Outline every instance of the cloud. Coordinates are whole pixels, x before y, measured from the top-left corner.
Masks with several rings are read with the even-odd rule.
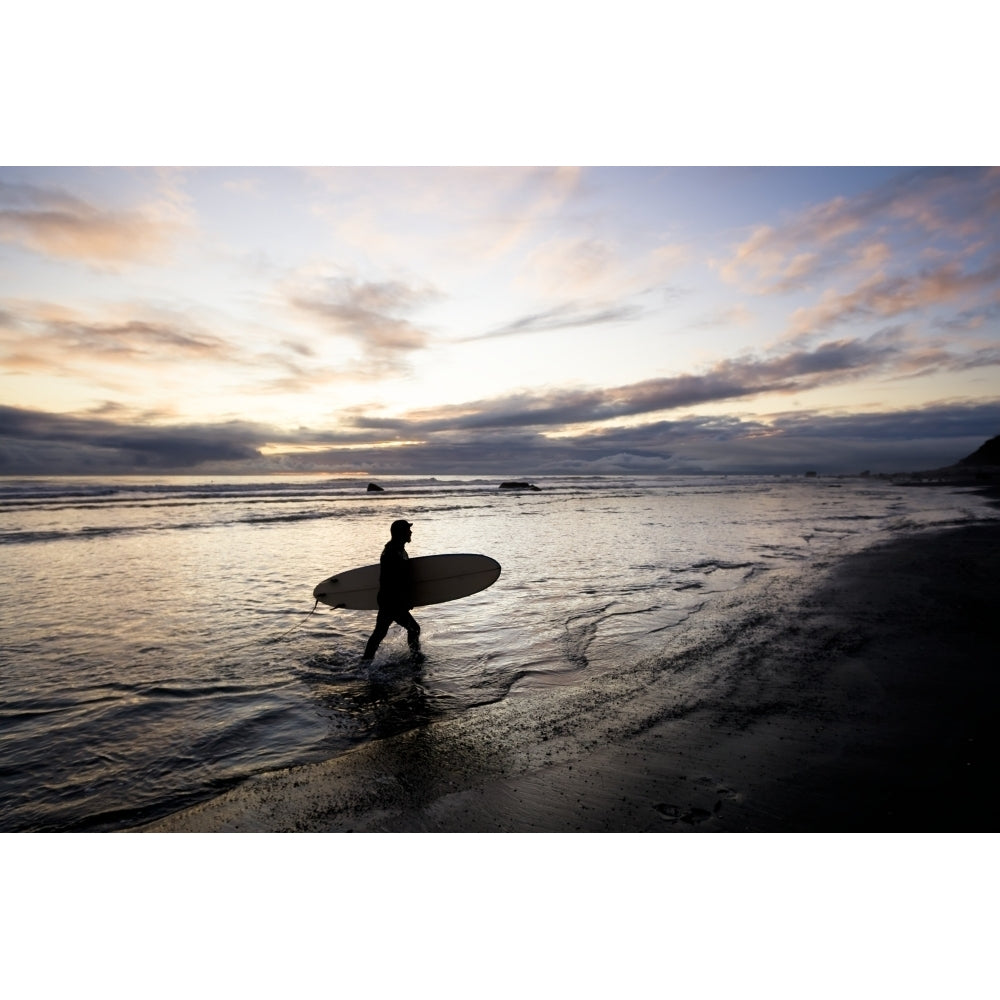
[[[955,462],[1000,429],[1000,399],[972,405],[943,403],[916,409],[877,414],[781,414],[768,420],[694,415],[629,427],[598,428],[568,437],[551,438],[517,429],[489,431],[475,438],[434,435],[420,447],[396,449],[368,458],[373,468],[404,473],[419,471],[518,475],[567,474],[649,474],[714,472],[802,474],[807,468],[829,473],[872,471],[897,472],[936,468]]]
[[[425,257],[429,252],[458,261],[486,261],[493,264],[525,245],[531,236],[549,224],[580,190],[583,171],[575,167],[469,167],[345,168],[308,168],[307,174],[319,191],[312,210],[328,222],[333,232],[349,246],[383,260],[405,261]],[[427,232],[433,232],[433,249],[427,244]]]
[[[753,320],[753,313],[740,303],[729,306],[721,307],[705,317],[690,324],[693,329],[704,329],[716,327],[724,327],[729,328],[746,325]]]
[[[565,303],[544,311],[520,317],[486,333],[457,339],[456,343],[461,343],[533,333],[628,321],[635,319],[642,315],[642,310],[639,306],[623,303],[602,308],[590,309],[577,303]]]
[[[129,369],[145,379],[151,364],[157,365],[161,381],[167,369],[187,365],[202,365],[210,361],[231,362],[239,359],[239,352],[224,340],[179,320],[127,318],[102,322],[82,318],[58,307],[37,304],[0,314],[0,361],[8,374],[29,372],[58,376],[70,374],[97,377],[103,381],[112,376],[112,370]]]
[[[332,431],[303,428],[284,430],[251,421],[236,420],[214,423],[166,422],[167,413],[153,410],[135,411],[110,401],[81,414],[57,413],[0,405],[0,475],[106,475],[136,473],[177,473],[205,468],[232,473],[269,472],[298,467],[311,468],[333,454],[338,462],[350,464],[356,448],[370,447],[375,454],[396,439],[394,434],[362,428]]]
[[[150,471],[167,472],[213,463],[244,462],[260,458],[259,443],[260,434],[249,425],[236,423],[214,425],[158,426],[104,418],[57,414],[0,406],[0,474],[84,473],[101,474]]]
[[[802,474],[807,468],[829,473],[872,471],[893,472],[929,469],[947,465],[971,452],[1000,428],[1000,399],[976,404],[943,404],[879,414],[849,414],[789,413],[765,420],[720,416],[692,415],[633,426],[600,427],[554,438],[535,430],[518,427],[444,430],[418,435],[420,444],[378,450],[316,453],[308,458],[315,468],[355,467],[382,474],[425,474],[496,475],[506,478],[550,474],[652,474],[711,472]]]
[[[428,347],[430,334],[413,323],[405,315],[438,298],[438,293],[426,286],[416,287],[400,281],[368,282],[345,277],[329,277],[306,289],[289,293],[289,300],[295,308],[320,321],[323,328],[331,334],[348,338],[360,345],[364,359],[381,367],[402,368],[406,354]]]
[[[611,284],[617,286],[621,280],[619,273],[618,255],[612,246],[605,242],[592,237],[582,238],[559,238],[550,240],[535,248],[527,258],[521,282],[544,294],[575,297],[593,293],[603,285]]]
[[[980,306],[965,310],[946,320],[939,320],[938,325],[947,329],[955,331],[962,331],[979,330],[987,323],[1000,317],[1000,296],[996,301]]]
[[[175,207],[161,201],[128,211],[116,211],[97,206],[57,188],[0,181],[0,241],[20,245],[43,255],[83,261],[96,265],[122,264],[160,259],[180,230],[180,218]]]
[[[2,415],[0,468],[10,474],[63,470],[83,472],[162,471],[246,465],[256,469],[346,467],[382,467],[410,459],[429,473],[481,469],[489,462],[518,469],[530,458],[536,470],[549,462],[610,464],[609,456],[631,455],[627,466],[638,469],[638,460],[655,459],[663,469],[720,469],[737,454],[718,445],[737,427],[744,451],[763,456],[772,445],[752,441],[755,433],[768,439],[799,417],[786,417],[753,431],[753,424],[730,418],[700,416],[649,423],[648,418],[709,403],[745,400],[766,394],[783,395],[869,376],[900,377],[972,366],[1000,365],[1000,348],[987,347],[971,354],[955,354],[943,347],[910,338],[904,326],[888,327],[866,339],[833,339],[813,348],[722,361],[699,373],[652,379],[608,388],[573,388],[531,392],[411,412],[398,417],[374,418],[361,409],[341,412],[342,430],[280,430],[246,422],[166,426],[158,414],[131,414],[111,405],[81,416],[42,414],[6,407]],[[111,356],[156,350],[189,352],[195,360],[226,348],[220,343],[191,332],[137,322],[107,327],[53,322],[50,334],[74,357],[84,351]],[[336,378],[336,372],[295,370],[297,362],[286,357],[286,392],[302,382]],[[396,292],[369,288],[369,305],[397,300]],[[273,457],[284,449],[304,454]],[[638,426],[613,426],[646,419]],[[795,439],[804,438],[799,424]],[[749,466],[732,465],[733,472]]]
[[[161,398],[220,377],[249,394],[299,394],[340,383],[357,382],[361,377],[381,378],[394,367],[401,368],[400,353],[384,348],[392,363],[380,361],[376,350],[371,348],[369,364],[330,364],[319,342],[277,333],[271,346],[239,337],[223,337],[202,328],[185,317],[172,315],[148,317],[131,315],[129,306],[107,306],[108,312],[121,318],[95,319],[49,303],[18,303],[14,309],[0,309],[0,364],[7,375],[31,375],[54,379],[73,379],[78,387],[102,393],[112,390],[132,396],[136,385],[146,385],[145,395]],[[378,293],[370,291],[369,300],[378,300]],[[392,296],[382,288],[383,301]]]
[[[1000,172],[979,168],[936,168],[908,171],[878,187],[851,197],[838,197],[809,208],[779,224],[758,226],[744,242],[736,247],[730,259],[717,263],[720,274],[729,282],[740,284],[759,294],[781,294],[807,287],[813,281],[837,271],[864,270],[885,265],[891,251],[882,234],[892,228],[897,247],[924,248],[930,243],[966,246],[978,240],[991,240],[1000,206]]]
[[[571,309],[584,314],[636,317],[642,310],[628,301],[652,294],[677,293],[665,282],[692,256],[689,248],[680,244],[660,245],[639,252],[587,234],[583,237],[558,236],[547,240],[536,247],[523,262],[515,284],[518,288],[527,290],[537,302],[571,303],[550,307],[552,311]],[[543,318],[549,310],[542,309],[538,311]]]
[[[179,355],[194,358],[227,357],[231,354],[228,345],[220,338],[165,323],[135,320],[117,323],[55,322],[48,326],[48,339],[59,348],[92,355],[117,355],[131,358],[154,359],[158,357],[175,357]]]
[[[512,476],[554,474],[650,474],[696,472],[801,472],[810,467],[824,472],[901,471],[936,468],[957,461],[1000,430],[1000,398],[975,404],[941,403],[909,410],[864,414],[778,413],[767,419],[696,415],[632,426],[595,427],[553,439],[536,429],[515,426],[411,431],[388,448],[395,435],[364,428],[335,433],[302,429],[288,433],[255,423],[152,425],[140,422],[156,415],[131,414],[113,405],[94,415],[57,414],[0,406],[0,475],[170,473],[185,472],[259,474],[280,471],[364,471],[371,474]]]
[[[888,276],[880,272],[847,293],[826,292],[816,305],[798,309],[792,314],[789,333],[793,336],[822,332],[843,321],[870,317],[885,318],[955,302],[966,296],[984,292],[994,294],[1000,275],[1000,255],[996,255],[978,270],[966,271],[956,262],[950,261],[936,268],[923,270],[913,276]]]
[[[864,340],[850,339],[826,342],[810,350],[800,350],[762,359],[749,357],[733,361],[722,361],[700,374],[658,378],[611,388],[559,389],[538,393],[521,393],[501,398],[414,412],[397,419],[357,417],[358,426],[429,433],[450,429],[476,430],[505,427],[549,427],[598,422],[690,407],[706,403],[750,398],[766,393],[790,393],[876,373],[886,373],[904,361],[910,347],[899,333],[883,333]]]
[[[156,373],[150,392],[172,385],[190,384],[192,377],[202,383],[209,373],[223,371],[228,382],[242,381],[246,393],[301,393],[307,389],[355,380],[364,372],[355,366],[336,366],[323,363],[316,343],[279,334],[272,347],[263,347],[238,337],[224,337],[208,331],[182,316],[139,317],[131,315],[128,306],[106,307],[123,318],[96,320],[49,303],[35,303],[0,312],[0,362],[7,374],[40,374],[55,377],[75,377],[83,384],[92,383],[126,392],[130,384],[148,383],[151,369]]]

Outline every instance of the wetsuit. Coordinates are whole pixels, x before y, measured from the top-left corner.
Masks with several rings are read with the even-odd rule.
[[[377,601],[379,608],[375,627],[367,643],[363,658],[371,660],[393,621],[406,629],[409,648],[415,653],[419,652],[420,627],[410,613],[411,599],[408,558],[403,541],[393,538],[385,545],[380,558],[380,574]]]

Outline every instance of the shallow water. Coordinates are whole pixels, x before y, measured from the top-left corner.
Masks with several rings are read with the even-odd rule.
[[[731,477],[540,479],[541,492],[498,492],[496,480],[385,479],[386,493],[367,494],[364,480],[278,477],[264,480],[0,480],[0,687],[0,830],[114,829],[164,815],[263,770],[334,756],[351,747],[541,685],[572,685],[597,672],[668,652],[687,629],[711,627],[714,597],[776,572],[812,572],[887,535],[996,516],[974,492],[900,487],[885,481]],[[330,574],[375,561],[397,516],[414,521],[410,555],[478,551],[499,560],[504,570],[493,588],[460,601],[416,610],[427,660],[417,667],[408,660],[403,631],[394,627],[370,669],[358,661],[375,615],[313,606],[311,588]]]

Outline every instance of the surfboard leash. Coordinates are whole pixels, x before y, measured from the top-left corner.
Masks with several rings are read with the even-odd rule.
[[[304,624],[315,612],[320,602],[317,597],[313,608],[307,615],[290,628],[278,636],[269,640],[261,640],[262,644],[270,645],[278,643],[282,641],[289,635]]]

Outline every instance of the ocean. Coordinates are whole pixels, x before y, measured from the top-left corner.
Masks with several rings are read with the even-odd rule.
[[[712,629],[720,595],[760,595],[770,579],[795,577],[807,582],[842,557],[894,536],[996,519],[999,513],[973,490],[906,486],[881,478],[777,477],[542,477],[536,490],[499,490],[499,479],[399,477],[378,480],[385,492],[367,492],[367,479],[283,476],[255,478],[0,479],[0,831],[106,831],[134,827],[211,797],[260,772],[335,757],[363,744],[546,686],[584,684],[589,676],[653,657],[667,657],[699,630]],[[371,666],[359,660],[375,614],[314,606],[312,588],[333,573],[376,562],[393,519],[413,521],[410,556],[450,552],[484,553],[501,562],[503,574],[489,590],[448,604],[416,609],[426,661],[412,664],[401,629],[393,627]],[[679,697],[698,699],[698,677],[678,677]]]

